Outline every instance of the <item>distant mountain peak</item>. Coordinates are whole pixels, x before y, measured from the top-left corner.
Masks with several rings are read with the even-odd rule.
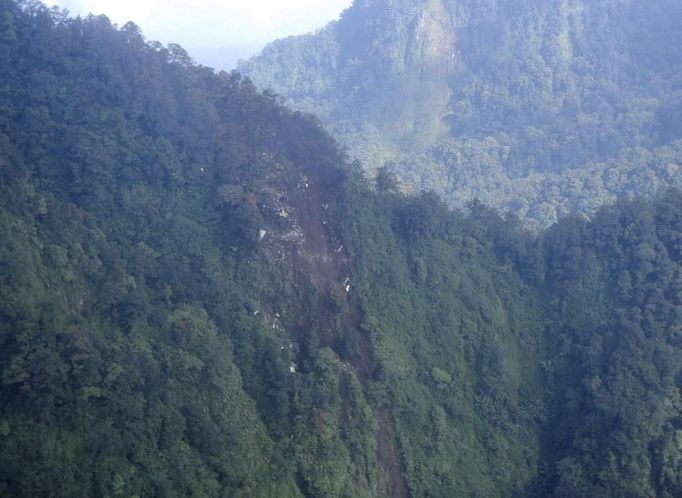
[[[644,178],[651,177],[658,186],[682,186],[682,176],[669,177],[659,158],[679,149],[676,140],[682,138],[682,126],[676,118],[682,84],[682,60],[676,48],[682,43],[682,5],[679,1],[587,0],[485,0],[359,0],[343,13],[341,19],[315,34],[278,41],[239,68],[261,88],[270,87],[288,99],[289,105],[318,115],[334,135],[372,172],[387,163],[405,181],[420,189],[437,191],[450,205],[459,206],[474,198],[515,214],[535,228],[545,227],[569,213],[591,216],[597,207],[632,192],[652,194],[655,190]],[[648,157],[637,164],[624,159],[639,147],[648,151]]]

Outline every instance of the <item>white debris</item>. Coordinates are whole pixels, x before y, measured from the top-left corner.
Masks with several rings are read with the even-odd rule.
[[[259,240],[261,240],[266,236],[267,232],[267,231],[262,229],[260,230],[259,231]]]
[[[301,241],[303,238],[303,233],[299,226],[294,223],[291,229],[281,237],[282,240],[287,241]]]
[[[351,286],[350,285],[346,285],[346,287],[345,288],[347,293],[351,292],[350,291]]]
[[[342,244],[336,251],[336,253],[340,253],[343,248],[344,248],[344,244]]]
[[[296,373],[297,369],[297,368],[296,364],[292,362],[290,365],[289,369],[291,373]]]

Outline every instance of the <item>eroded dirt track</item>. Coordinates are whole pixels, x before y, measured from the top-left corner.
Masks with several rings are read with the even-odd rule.
[[[402,468],[400,455],[396,443],[392,413],[388,408],[382,408],[378,410],[379,428],[377,436],[378,452],[378,457],[380,469],[379,482],[379,490],[382,496],[394,498],[409,498],[410,494]]]

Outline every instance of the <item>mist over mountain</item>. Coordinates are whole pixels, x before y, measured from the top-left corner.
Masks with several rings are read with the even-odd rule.
[[[258,91],[248,79],[196,65],[182,47],[148,42],[133,23],[117,29],[104,17],[72,18],[32,0],[0,0],[0,497],[188,497],[680,497],[682,493],[682,193],[671,189],[649,200],[625,200],[598,210],[591,221],[573,216],[536,235],[477,201],[465,213],[450,208],[431,192],[406,197],[388,170],[370,180],[357,162],[351,161],[317,120],[281,105],[279,97]]]
[[[237,67],[238,61],[247,59],[251,57],[262,49],[263,44],[231,44],[224,46],[209,46],[187,47],[186,49],[197,62],[220,71],[222,70],[227,71],[233,70]]]
[[[474,198],[517,215],[533,227],[545,227],[568,213],[590,215],[601,205],[612,203],[622,195],[651,195],[665,187],[682,184],[680,164],[682,61],[677,48],[682,41],[682,3],[672,0],[645,2],[634,0],[486,0],[358,0],[336,21],[313,34],[279,40],[238,68],[261,88],[271,88],[295,108],[316,114],[328,128],[372,172],[385,165],[414,190],[433,190],[457,207]]]

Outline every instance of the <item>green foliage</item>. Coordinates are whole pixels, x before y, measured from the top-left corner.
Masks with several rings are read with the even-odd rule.
[[[364,286],[357,291],[366,317],[363,329],[371,336],[377,365],[376,381],[390,398],[382,403],[393,408],[410,492],[417,496],[458,496],[478,493],[484,496],[507,496],[535,474],[540,444],[538,437],[544,404],[536,358],[541,348],[540,299],[535,290],[525,284],[511,268],[505,270],[492,249],[489,236],[476,222],[448,211],[433,195],[408,200],[389,193],[378,196],[370,209],[357,197],[350,198],[347,230],[345,238],[357,262],[358,279]],[[521,244],[531,244],[522,233],[515,234]]]
[[[258,94],[248,80],[196,66],[180,47],[148,44],[132,23],[117,31],[104,17],[72,19],[37,2],[0,2],[5,63],[0,98],[0,370],[2,377],[0,404],[0,495],[17,496],[301,496],[296,480],[316,482],[317,467],[304,468],[314,395],[321,372],[290,373],[289,362],[300,361],[291,336],[266,324],[264,314],[285,309],[305,282],[290,281],[288,290],[276,298],[269,294],[275,283],[263,269],[258,230],[276,231],[276,219],[260,206],[271,196],[263,181],[277,169],[278,180],[313,158],[300,137],[313,149],[326,150],[329,163],[340,162],[341,155],[316,124],[278,106],[273,97]],[[321,454],[330,470],[326,486],[339,493],[338,475],[363,475],[352,487],[360,494],[371,495],[374,477],[366,439],[371,437],[372,419],[365,410],[353,427],[352,447],[330,409],[327,425],[312,434],[313,442],[323,437],[334,451]],[[347,456],[345,466],[337,466],[336,457],[362,453],[357,465]]]
[[[132,23],[116,30],[102,17],[74,19],[34,2],[0,0],[0,57],[7,59],[0,92],[0,496],[363,496],[679,496],[682,488],[681,330],[682,283],[682,193],[671,191],[652,202],[630,201],[599,211],[591,222],[572,217],[539,236],[529,235],[514,216],[502,217],[479,202],[469,203],[467,214],[451,211],[432,193],[403,197],[386,167],[376,183],[367,180],[357,164],[350,164],[316,121],[283,108],[271,94],[259,94],[247,80],[196,66],[180,47],[148,44]],[[356,58],[372,32],[362,32],[346,47]],[[671,147],[663,156],[633,156],[671,164]],[[397,1],[410,15],[421,6]]]
[[[667,481],[666,447],[679,429],[680,399],[680,350],[678,326],[682,309],[678,294],[680,259],[674,242],[680,230],[680,194],[670,192],[652,206],[638,202],[600,211],[592,224],[577,223],[558,226],[548,235],[552,272],[549,284],[561,293],[549,309],[551,327],[549,333],[551,362],[559,373],[554,380],[554,396],[557,411],[548,449],[558,458],[556,495],[561,496],[605,495],[614,496],[675,495],[680,482]],[[568,269],[578,257],[581,265]]]

